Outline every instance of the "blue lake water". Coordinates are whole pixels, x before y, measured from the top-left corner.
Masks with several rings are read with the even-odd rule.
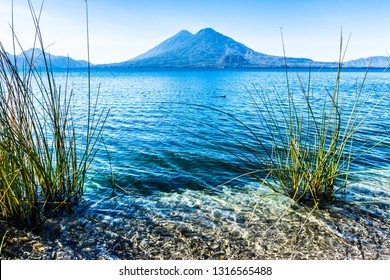
[[[117,233],[121,231],[131,232],[125,228],[134,220],[147,221],[172,231],[184,228],[199,235],[206,232],[223,237],[224,230],[235,232],[243,238],[251,232],[251,224],[262,219],[276,221],[292,204],[285,196],[275,195],[258,181],[246,176],[230,181],[245,172],[236,167],[243,166],[243,162],[236,155],[247,155],[243,144],[253,147],[258,144],[242,123],[251,128],[266,145],[270,145],[270,136],[259,124],[259,117],[250,93],[255,94],[255,88],[267,91],[275,90],[283,100],[287,97],[285,70],[152,70],[92,69],[92,93],[96,93],[100,87],[98,110],[110,110],[103,134],[104,142],[88,175],[84,200],[80,211],[91,221],[99,220],[110,225],[107,230]],[[347,192],[338,194],[337,198],[351,204],[336,204],[314,214],[315,219],[332,233],[347,239],[355,240],[355,236],[342,229],[335,221],[343,220],[343,224],[353,223],[366,225],[389,224],[390,167],[390,147],[382,144],[361,155],[362,144],[369,141],[369,146],[390,136],[390,73],[371,70],[362,89],[362,99],[366,102],[362,112],[367,112],[381,100],[373,112],[364,122],[355,139],[356,158],[351,167],[350,183]],[[318,113],[329,90],[331,93],[335,85],[336,71],[326,70],[311,70],[310,85],[314,99],[313,108]],[[354,94],[364,78],[365,71],[344,71],[341,76],[340,90],[346,112],[351,105]],[[87,71],[75,70],[69,73],[69,87],[75,91],[75,115],[83,115],[87,81]],[[290,87],[298,103],[304,101],[298,74],[306,88],[309,79],[309,70],[289,70]],[[377,230],[382,239],[389,239],[389,230],[387,226]],[[115,253],[108,253],[102,244],[98,252],[108,258],[115,258]],[[57,72],[58,84],[64,84],[66,73]]]

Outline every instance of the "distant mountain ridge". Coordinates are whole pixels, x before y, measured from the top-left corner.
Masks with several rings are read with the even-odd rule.
[[[344,63],[343,66],[347,68],[365,68],[369,66],[375,68],[386,68],[390,66],[390,57],[380,56],[373,56],[375,57],[362,58],[354,60],[349,61]]]
[[[31,63],[37,68],[45,68],[45,63],[42,50],[38,48],[32,48],[19,54],[15,56],[10,54],[7,55],[13,60],[16,59],[16,64],[19,69],[24,69],[28,68]],[[64,68],[83,68],[88,66],[88,62],[83,60],[75,60],[69,57],[63,56],[58,56],[50,54],[45,52],[48,64],[50,59],[50,65],[53,69]]]
[[[186,30],[182,30],[173,36],[165,40],[150,50],[138,56],[120,63],[93,65],[92,66],[104,68],[109,67],[142,68],[278,68],[285,67],[286,63],[288,67],[307,68],[307,67],[324,68],[338,68],[338,62],[324,62],[314,61],[308,58],[297,58],[269,55],[258,52],[210,28],[205,28],[194,34]],[[373,56],[375,57],[362,58],[342,63],[344,68],[366,68],[369,66],[372,68],[387,68],[390,63],[390,58],[385,56]],[[28,67],[29,63],[26,58],[33,63],[36,68],[45,67],[41,49],[34,48],[15,56],[8,54],[12,59],[16,59],[19,68],[24,68]],[[88,62],[83,60],[77,60],[64,56],[50,55],[46,52],[51,62],[52,68],[83,68],[88,66]],[[33,60],[30,59],[34,56]]]
[[[205,28],[194,34],[184,30],[167,39],[160,44],[148,51],[134,58],[120,63],[101,65],[99,66],[141,68],[230,68],[263,68],[272,67],[274,68],[287,66],[300,68],[307,67],[315,67],[334,68],[338,67],[338,62],[324,62],[314,61],[308,58],[297,58],[268,55],[253,50],[243,44],[236,41],[210,28]],[[363,68],[368,66],[370,61],[373,68],[386,68],[389,64],[389,58],[385,57],[371,57],[373,58],[359,59],[343,63],[343,67],[348,68]]]

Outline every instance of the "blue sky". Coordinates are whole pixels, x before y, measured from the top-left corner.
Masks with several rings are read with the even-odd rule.
[[[205,27],[211,27],[259,52],[275,55],[282,55],[280,27],[283,27],[287,56],[304,57],[322,61],[334,61],[338,59],[340,32],[342,26],[345,39],[352,35],[347,53],[346,60],[377,55],[388,55],[390,51],[390,0],[380,0],[310,1],[302,0],[289,1],[283,0],[198,0],[194,1],[180,0],[89,0],[91,59],[92,63],[120,62],[136,56],[148,50],[167,38],[184,29],[194,33]],[[84,0],[46,0],[43,7],[41,27],[45,42],[52,54],[67,55],[77,59],[86,59],[86,45],[85,4]],[[33,27],[27,0],[14,0],[14,15],[15,31],[24,48],[28,49],[33,43]],[[0,39],[7,50],[11,50],[11,33],[8,25],[11,21],[11,0],[0,0]],[[31,0],[38,11],[42,0]]]

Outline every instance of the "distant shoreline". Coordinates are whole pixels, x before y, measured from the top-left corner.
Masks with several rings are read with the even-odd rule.
[[[222,67],[224,68],[218,67],[132,67],[104,65],[91,65],[91,70],[108,70],[145,71],[255,71],[285,71],[287,67]],[[368,71],[375,72],[389,72],[389,68],[385,67],[343,67],[341,71],[355,72],[353,71],[362,72]],[[294,67],[288,66],[287,68],[289,71],[294,70],[307,71],[312,70],[331,71],[336,71],[339,69],[336,67]],[[89,69],[86,67],[72,67],[68,68],[62,67],[56,67],[52,70],[73,70],[79,70],[77,71]]]

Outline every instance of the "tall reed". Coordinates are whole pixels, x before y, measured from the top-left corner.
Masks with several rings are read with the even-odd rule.
[[[268,92],[256,89],[252,98],[264,128],[272,139],[272,150],[267,153],[267,157],[264,163],[268,169],[273,182],[268,184],[273,189],[288,194],[295,200],[311,200],[316,208],[322,202],[333,198],[336,193],[347,187],[351,170],[351,165],[355,159],[373,149],[376,144],[366,143],[355,145],[354,139],[358,132],[366,123],[367,119],[381,102],[384,97],[378,99],[374,105],[369,105],[368,101],[375,88],[375,84],[368,92],[362,93],[368,73],[367,69],[360,84],[352,95],[345,96],[340,88],[340,83],[344,53],[343,48],[343,39],[341,35],[339,61],[333,89],[326,89],[326,94],[322,101],[313,95],[310,72],[307,85],[303,84],[301,77],[297,74],[301,95],[303,102],[297,102],[296,92],[292,91],[289,81],[289,74],[286,66],[287,101],[276,91]],[[322,108],[318,113],[314,108],[319,101],[322,102]],[[276,108],[271,104],[271,99],[276,100]]]
[[[68,90],[67,85],[63,88],[57,86],[50,60],[50,54],[46,53],[39,25],[40,14],[36,14],[30,2],[30,8],[35,28],[35,43],[42,51],[37,53],[35,49],[29,57],[24,51],[24,67],[19,69],[16,55],[9,56],[0,42],[0,195],[0,216],[5,219],[21,226],[34,227],[40,224],[43,210],[55,208],[77,202],[82,195],[86,173],[90,166],[97,152],[97,144],[100,138],[107,114],[96,110],[98,94],[94,106],[90,103],[91,97],[90,87],[88,87],[86,111],[88,113],[83,123],[76,123],[73,117],[72,108],[74,92]],[[38,69],[34,65],[37,59],[43,59],[45,67]],[[14,34],[14,42],[19,42]]]

